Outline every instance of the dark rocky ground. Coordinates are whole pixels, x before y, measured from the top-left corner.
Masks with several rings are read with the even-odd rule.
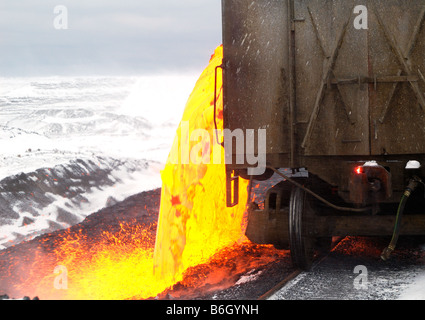
[[[156,297],[157,299],[204,300],[256,300],[266,293],[287,277],[294,272],[288,251],[280,251],[268,246],[261,246],[250,243],[244,243],[227,249],[225,253],[227,259],[223,259],[223,251],[212,258],[208,264],[196,266],[187,270],[185,279]]]
[[[269,290],[293,271],[288,251],[278,251],[270,246],[260,246],[246,242],[242,242],[213,257],[210,263],[191,268],[186,273],[184,280],[158,296],[151,298],[162,299],[205,299],[234,299],[243,300],[256,299]],[[143,226],[155,237],[160,201],[160,188],[129,197],[123,201],[92,214],[82,222],[70,228],[42,235],[30,241],[13,246],[0,252],[0,295],[6,295],[13,298],[22,298],[21,294],[14,291],[13,287],[26,279],[25,270],[29,264],[33,268],[53,270],[54,264],[54,251],[57,244],[62,238],[72,234],[77,234],[83,238],[88,238],[94,241],[101,238],[105,230],[112,233],[119,232],[122,223]],[[36,291],[23,294],[32,298],[37,295]],[[38,264],[41,255],[45,264],[51,262],[48,266]],[[137,299],[137,297],[129,297],[129,299]]]

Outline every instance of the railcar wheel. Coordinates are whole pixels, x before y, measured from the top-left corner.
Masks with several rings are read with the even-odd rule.
[[[312,266],[315,250],[316,239],[309,234],[310,229],[311,230],[314,213],[309,196],[302,188],[294,187],[291,193],[289,207],[289,238],[291,255],[292,261],[294,266],[303,270],[309,270]]]

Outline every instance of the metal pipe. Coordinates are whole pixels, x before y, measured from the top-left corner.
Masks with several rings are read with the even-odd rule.
[[[266,167],[272,170],[283,178],[297,187],[302,189],[323,203],[332,208],[339,211],[351,212],[358,213],[362,213],[368,211],[372,209],[372,207],[360,208],[343,207],[335,205],[325,199],[311,190],[302,185],[291,178],[285,175],[274,168],[269,166]]]

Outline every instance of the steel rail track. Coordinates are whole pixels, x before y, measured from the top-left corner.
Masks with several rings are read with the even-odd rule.
[[[287,276],[281,281],[268,291],[260,296],[257,300],[267,300],[280,290],[284,288],[286,285],[297,277],[302,273],[307,271],[305,271],[301,269],[297,269],[291,273]],[[317,260],[313,263],[313,265],[311,269],[313,269],[329,256],[329,252],[328,254],[322,255],[318,257],[317,256]],[[335,247],[335,243],[332,247],[331,252],[334,247]]]
[[[296,278],[296,277],[302,273],[302,270],[298,269],[297,269],[286,277],[285,279],[280,282],[271,289],[259,297],[258,300],[266,300],[268,299],[284,287],[291,281]]]

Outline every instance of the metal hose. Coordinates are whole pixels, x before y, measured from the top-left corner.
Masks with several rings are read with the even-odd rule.
[[[400,232],[401,222],[405,207],[408,199],[413,191],[417,188],[418,184],[422,182],[419,177],[414,176],[410,181],[401,199],[397,212],[396,220],[393,233],[392,239],[388,247],[384,249],[381,255],[381,260],[387,261],[390,257],[395,248],[399,238]]]
[[[336,210],[340,211],[356,213],[362,213],[371,210],[371,207],[361,208],[342,207],[337,205],[333,204],[322,197],[311,190],[307,188],[290,177],[282,173],[273,167],[268,166],[266,167],[270,169],[292,184],[308,193],[326,205]]]

